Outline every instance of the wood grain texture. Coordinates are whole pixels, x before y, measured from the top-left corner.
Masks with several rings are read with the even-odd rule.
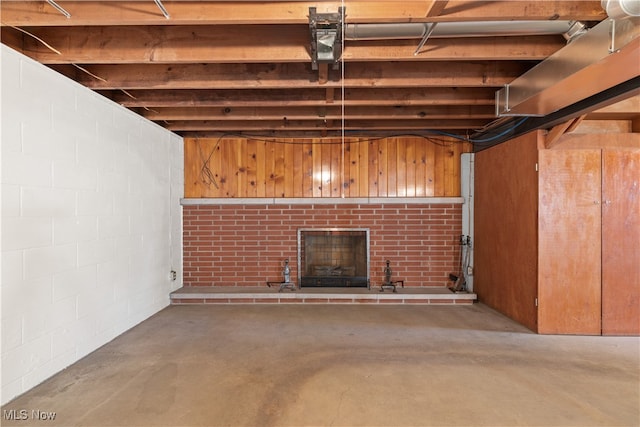
[[[603,150],[602,227],[602,335],[640,335],[640,172],[640,151]]]
[[[542,133],[533,132],[475,154],[475,231],[474,254],[474,290],[481,301],[534,331],[537,329],[537,310],[534,303],[537,293],[537,209],[538,179],[535,167],[537,160],[537,145]]]
[[[538,332],[548,334],[580,334],[599,335],[601,330],[601,150],[541,150],[539,154],[539,185],[538,318]]]
[[[376,140],[346,139],[343,145],[341,139],[288,139],[275,142],[238,138],[208,139],[185,139],[185,198],[249,197],[306,197],[310,198],[353,197],[438,197],[459,196],[460,180],[460,154],[471,150],[471,145],[453,140],[432,141],[418,137],[398,137]]]

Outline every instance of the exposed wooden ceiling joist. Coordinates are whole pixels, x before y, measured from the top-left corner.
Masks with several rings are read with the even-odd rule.
[[[235,106],[244,107],[313,106],[326,105],[331,102],[337,105],[343,104],[340,91],[334,94],[332,100],[327,102],[325,88],[312,88],[294,91],[275,89],[265,89],[257,91],[240,89],[236,90],[188,90],[131,90],[126,93],[118,90],[102,91],[105,96],[126,107],[228,107]],[[350,88],[345,90],[344,105],[349,106],[361,105],[372,106],[447,105],[489,105],[493,107],[495,92],[494,88],[435,87],[431,88]]]
[[[342,1],[263,1],[165,1],[164,4],[170,13],[171,19],[167,20],[152,1],[63,1],[64,7],[72,15],[73,25],[85,26],[144,25],[215,25],[230,24],[243,25],[266,24],[307,24],[309,7],[316,7],[318,13],[335,13],[341,5]],[[418,22],[458,22],[469,21],[516,20],[524,18],[535,20],[567,20],[600,21],[607,16],[600,6],[600,1],[558,1],[554,0],[528,1],[511,0],[505,1],[452,0],[447,2],[441,11],[437,0],[401,1],[359,1],[347,0],[346,21],[352,23],[366,22],[375,23]],[[2,7],[2,24],[12,26],[70,26],[68,20],[45,2],[4,0]],[[434,6],[438,15],[427,16]]]
[[[489,1],[463,0],[376,1],[367,0],[323,1],[161,1],[169,16],[168,20],[154,1],[102,1],[66,0],[59,2],[70,15],[69,19],[45,1],[5,1],[0,2],[2,42],[167,128],[185,136],[218,135],[222,132],[257,133],[272,137],[340,136],[341,131],[372,133],[416,132],[439,130],[467,135],[495,121],[495,92],[565,46],[563,35],[496,36],[476,38],[451,37],[430,39],[417,55],[413,55],[421,39],[362,41],[346,40],[340,66],[335,70],[323,63],[322,73],[312,70],[310,52],[309,7],[316,7],[317,13],[335,13],[340,6],[346,6],[346,23],[411,23],[454,22],[574,20],[594,24],[607,18],[599,0]],[[618,110],[599,113],[601,117],[638,117],[631,112]]]
[[[141,115],[151,120],[162,120],[166,121],[183,120],[284,120],[288,117],[293,117],[298,120],[314,120],[318,119],[333,120],[340,120],[343,114],[348,119],[367,119],[371,120],[412,119],[419,120],[432,119],[491,119],[494,115],[494,109],[490,106],[445,106],[427,107],[423,106],[411,107],[362,107],[349,107],[342,111],[342,106],[333,105],[334,106],[308,107],[297,107],[294,112],[288,107],[237,107],[233,108],[197,107],[155,108],[151,110],[141,111]]]
[[[309,62],[309,31],[307,26],[263,25],[254,25],[247,28],[227,25],[210,27],[198,26],[147,27],[117,26],[97,30],[90,27],[74,27],[61,31],[57,28],[44,27],[30,30],[34,37],[24,36],[20,48],[38,61],[47,64],[78,63],[103,63],[120,64],[143,63],[226,63]],[[344,62],[372,61],[529,60],[543,60],[566,44],[561,36],[531,36],[516,43],[509,37],[496,37],[445,39],[433,39],[418,55],[414,55],[417,40],[389,40],[378,42],[350,42],[343,55]],[[4,37],[17,30],[7,28],[2,31]],[[59,52],[54,52],[38,40],[42,40]]]
[[[342,130],[341,120],[265,120],[257,121],[253,120],[244,122],[220,120],[209,120],[205,121],[193,120],[181,121],[177,120],[166,123],[166,127],[171,130],[224,132],[257,131],[282,130],[293,131],[320,130]],[[377,119],[374,124],[377,130],[393,131],[399,129],[419,131],[426,129],[442,129],[446,130],[463,129],[468,129],[470,125],[477,128],[482,127],[485,121],[481,119],[473,120],[466,119],[456,120],[404,120],[400,121],[391,119],[382,121]],[[373,125],[373,122],[353,120],[345,123],[344,130],[358,130],[365,129]]]
[[[84,67],[100,80],[72,66],[59,66],[53,67],[90,88],[98,90],[111,89],[297,89],[318,88],[317,73],[313,72],[307,64],[299,63],[278,64],[175,64],[171,65],[157,64],[89,65]],[[323,87],[345,88],[368,87],[372,88],[381,87],[415,88],[436,87],[500,87],[514,79],[527,69],[527,65],[520,62],[429,62],[425,63],[375,62],[371,63],[352,63],[345,67],[343,81],[336,72]]]

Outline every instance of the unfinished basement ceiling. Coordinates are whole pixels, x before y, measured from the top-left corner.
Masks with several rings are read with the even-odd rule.
[[[496,92],[567,45],[574,21],[589,28],[608,18],[600,1],[451,1],[433,0],[409,1],[153,1],[5,1],[1,2],[2,42],[184,137],[213,137],[226,133],[275,137],[308,137],[375,134],[382,135],[432,132],[471,136],[500,122],[496,115]],[[344,50],[337,64],[323,62],[313,65],[311,12],[334,15],[344,6],[344,28],[348,36],[338,47]],[[393,31],[419,32],[392,37],[378,29],[382,36],[358,36],[358,30],[369,24],[417,24],[424,23],[424,31],[408,27]],[[623,119],[637,120],[636,103],[629,103],[615,114],[600,115],[610,120]],[[524,21],[520,26],[540,29],[528,31],[500,28],[512,21]],[[464,31],[481,32],[472,36]]]

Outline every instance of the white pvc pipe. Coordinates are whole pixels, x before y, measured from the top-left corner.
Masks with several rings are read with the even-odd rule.
[[[444,37],[475,37],[543,35],[563,34],[570,29],[574,21],[488,21],[486,22],[440,22],[429,37],[433,38]],[[423,38],[430,24],[426,23],[393,23],[389,24],[346,24],[344,36],[345,40],[374,40]]]
[[[601,0],[602,8],[606,11],[608,16],[614,19],[623,18],[627,16],[632,16],[636,17],[640,16],[640,0]]]

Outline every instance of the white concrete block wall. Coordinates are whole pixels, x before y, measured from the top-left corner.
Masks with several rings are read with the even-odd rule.
[[[183,196],[183,148],[182,139],[1,44],[1,199],[2,213],[0,226],[1,240],[1,403],[6,403],[168,305],[170,292],[178,288],[182,280],[182,211],[179,201]],[[177,281],[170,281],[170,270],[177,271]]]

